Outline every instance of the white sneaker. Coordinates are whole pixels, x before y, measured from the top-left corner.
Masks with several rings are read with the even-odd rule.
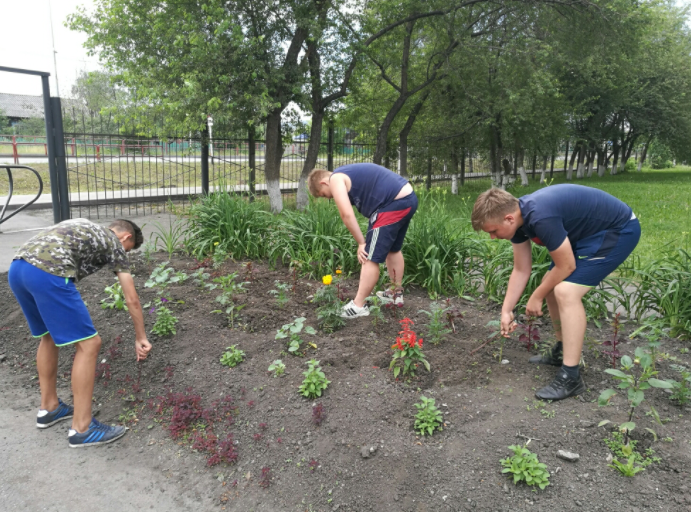
[[[343,307],[340,317],[345,318],[353,318],[365,316],[369,316],[370,314],[369,309],[366,305],[362,307],[358,307],[352,300]]]
[[[393,293],[388,288],[387,290],[381,291],[376,292],[376,296],[381,300],[382,304],[389,304],[393,303],[396,307],[402,307],[404,303],[402,294],[401,292]]]

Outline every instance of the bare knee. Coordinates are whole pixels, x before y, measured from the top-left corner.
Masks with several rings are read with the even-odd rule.
[[[581,295],[575,290],[573,286],[569,286],[568,283],[561,282],[555,287],[551,293],[554,297],[559,305],[562,306],[568,305],[581,304]]]
[[[76,347],[77,353],[82,353],[87,356],[96,356],[99,352],[101,348],[102,341],[99,335],[81,341],[77,343]]]

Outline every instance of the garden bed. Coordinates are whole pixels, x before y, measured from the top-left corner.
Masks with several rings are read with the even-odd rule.
[[[78,285],[103,340],[94,404],[101,421],[129,425],[129,435],[112,447],[129,465],[146,467],[179,480],[180,492],[198,496],[205,507],[242,511],[302,511],[613,510],[691,510],[690,480],[691,462],[691,429],[687,409],[677,406],[662,389],[647,389],[644,402],[636,409],[633,436],[641,453],[652,447],[659,460],[631,479],[608,467],[609,448],[603,443],[614,427],[597,427],[603,418],[618,424],[627,420],[628,403],[620,393],[607,408],[597,407],[599,392],[616,384],[604,371],[610,364],[599,343],[611,337],[611,328],[589,326],[585,350],[587,394],[557,403],[539,403],[532,394],[553,379],[555,368],[528,364],[529,353],[515,339],[506,341],[503,357],[509,362],[503,365],[493,356],[498,347],[494,342],[471,354],[492,332],[485,324],[498,318],[497,306],[455,298],[450,303],[463,312],[456,330],[436,346],[427,341],[426,330],[430,300],[424,290],[408,290],[404,308],[384,311],[385,321],[374,325],[369,317],[352,320],[335,333],[302,336],[317,347],[306,347],[304,357],[288,355],[285,340],[275,340],[277,329],[299,317],[306,316],[306,325],[317,327],[316,307],[309,299],[323,284],[305,279],[294,280],[288,268],[274,270],[255,262],[247,293],[234,296],[240,310],[231,329],[225,314],[218,314],[217,291],[203,290],[190,280],[169,286],[170,309],[179,319],[175,336],[149,336],[154,348],[147,362],[134,362],[133,331],[128,312],[102,309],[99,303],[113,278],[106,271],[93,275]],[[3,275],[0,279],[0,299],[5,313],[0,321],[0,352],[8,358],[0,364],[2,384],[24,382],[39,399],[34,361],[36,342],[29,337],[25,321]],[[522,484],[516,487],[501,471],[500,460],[510,455],[509,445],[522,444],[532,437],[529,447],[551,473],[550,486],[538,493]],[[394,380],[389,364],[402,317],[412,318],[432,371],[419,368],[414,378]],[[423,438],[413,431],[414,414],[421,395],[434,399],[444,416],[444,430]],[[309,360],[317,359],[331,384],[322,397],[310,401],[297,393]],[[142,303],[160,304],[156,290],[143,285],[163,257],[157,253],[152,261],[137,260],[133,272]],[[200,415],[190,429],[170,429],[173,407],[198,403]],[[60,396],[69,400],[69,374],[74,348],[61,349],[58,382]],[[691,358],[681,351],[689,342],[665,338],[659,350],[690,368]],[[231,344],[246,352],[245,360],[234,368],[223,367],[218,360]],[[247,265],[228,261],[218,268],[208,268],[213,277],[237,272],[240,280],[247,280]],[[295,287],[282,308],[271,293],[276,279]],[[667,359],[658,362],[659,378],[679,378]],[[189,274],[200,263],[191,259],[176,259],[171,265]],[[286,365],[286,374],[277,378],[266,370],[278,358]],[[558,449],[579,453],[578,462],[567,462],[556,457]],[[230,440],[220,458],[213,459],[213,435],[218,437],[217,445]],[[652,404],[666,424],[660,426],[645,414]],[[640,341],[626,341],[619,351],[631,355]],[[538,326],[543,341],[552,334],[548,320]],[[156,317],[146,310],[145,319],[149,333]],[[350,278],[348,294],[353,296],[358,282]],[[325,417],[315,417],[314,406],[320,404]]]

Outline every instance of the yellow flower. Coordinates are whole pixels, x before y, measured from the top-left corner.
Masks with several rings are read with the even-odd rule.
[[[324,285],[330,285],[332,282],[332,275],[329,274],[322,277],[322,281]]]
[[[220,245],[219,244],[218,240],[217,242],[214,242],[214,246]]]
[[[336,272],[337,275],[339,275],[343,272],[339,269],[337,269]]]

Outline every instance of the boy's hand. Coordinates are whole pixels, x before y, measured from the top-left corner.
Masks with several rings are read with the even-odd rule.
[[[543,299],[536,297],[534,293],[530,298],[526,306],[526,315],[531,316],[543,316],[542,307],[543,303]]]
[[[148,354],[152,347],[151,343],[145,338],[143,339],[135,341],[135,349],[137,358],[137,362],[138,361],[146,359]]]
[[[513,312],[502,312],[501,317],[501,336],[507,337],[515,330],[517,325],[514,320],[514,316]]]
[[[364,243],[362,244],[358,244],[357,255],[358,260],[361,265],[363,265],[367,260],[368,254],[365,250],[366,244]]]

